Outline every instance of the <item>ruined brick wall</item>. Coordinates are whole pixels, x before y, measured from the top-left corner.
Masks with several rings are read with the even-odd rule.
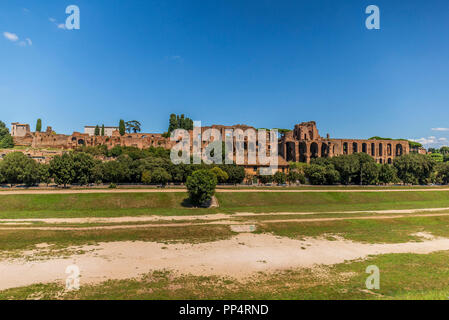
[[[326,157],[330,157],[363,152],[373,157],[377,163],[392,163],[395,157],[410,153],[410,149],[408,141],[396,140],[374,140],[352,139],[333,139],[320,137],[317,130],[315,122],[307,122],[296,125],[292,135],[286,135],[281,138],[279,145],[280,153],[286,161],[301,162],[310,162],[311,158]]]

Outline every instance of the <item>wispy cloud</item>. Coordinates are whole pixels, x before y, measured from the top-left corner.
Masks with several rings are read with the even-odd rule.
[[[430,136],[428,137],[424,137],[416,139],[410,139],[408,140],[414,141],[420,143],[425,147],[427,148],[431,147],[438,148],[444,145],[447,145],[448,141],[449,140],[445,137],[442,137],[438,138],[434,136]]]
[[[3,32],[4,37],[10,41],[13,42],[22,47],[31,46],[33,44],[31,39],[29,38],[24,39],[26,40],[20,40],[19,36],[17,34],[9,32]]]
[[[9,40],[13,42],[17,42],[19,39],[19,38],[16,34],[8,32],[3,32],[4,37]]]
[[[169,57],[169,59],[175,61],[179,62],[183,62],[184,60],[182,56],[178,55],[173,55]]]
[[[63,23],[59,23],[55,18],[51,17],[50,16],[49,21],[52,23],[59,29],[65,30],[66,28],[65,24]]]
[[[433,128],[430,130],[435,131],[441,131],[439,132],[444,131],[449,131],[449,128]]]

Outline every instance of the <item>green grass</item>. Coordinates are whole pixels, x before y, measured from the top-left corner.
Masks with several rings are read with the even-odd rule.
[[[260,223],[257,233],[272,233],[276,235],[298,239],[302,239],[306,237],[318,237],[328,235],[332,238],[332,235],[337,235],[347,239],[359,242],[372,243],[399,243],[411,241],[420,241],[421,238],[411,235],[418,232],[427,232],[439,237],[449,237],[449,216],[439,217],[410,217],[390,219],[359,220],[355,219],[335,221],[303,222]]]
[[[65,248],[70,246],[91,245],[101,242],[122,241],[151,241],[164,243],[173,242],[194,243],[215,241],[228,238],[235,235],[228,226],[220,225],[209,225],[205,226],[173,227],[154,227],[131,229],[79,230],[0,230],[0,251],[13,251],[31,249],[37,244],[46,243],[53,245],[57,248]]]
[[[258,213],[265,212],[327,212],[336,211],[401,209],[424,208],[449,207],[449,191],[430,191],[378,192],[374,193],[368,192],[344,193],[330,192],[298,193],[282,193],[278,192],[262,193],[253,192],[216,193],[220,207],[212,209],[205,209],[189,208],[187,198],[187,194],[183,192],[165,193],[118,193],[66,194],[14,195],[0,196],[0,218],[38,218],[61,217],[104,217],[154,215],[195,215],[219,213],[252,212]]]
[[[443,251],[426,255],[412,254],[390,254],[373,257],[363,261],[344,263],[329,267],[289,270],[272,274],[261,274],[244,282],[229,278],[211,277],[201,277],[189,275],[177,276],[167,271],[155,271],[139,279],[113,280],[97,285],[83,285],[82,278],[80,291],[65,293],[61,283],[41,284],[1,291],[0,299],[153,299],[277,299],[301,300],[306,299],[440,299],[447,300],[449,296],[449,251]],[[365,282],[368,276],[365,272],[368,265],[376,265],[380,271],[380,290],[366,290]]]
[[[328,191],[330,192],[298,193],[279,193],[275,192],[265,193],[219,193],[216,195],[220,204],[220,209],[226,212],[309,212],[371,210],[402,209],[421,208],[428,208],[449,207],[449,191],[433,191],[375,192],[342,193]]]

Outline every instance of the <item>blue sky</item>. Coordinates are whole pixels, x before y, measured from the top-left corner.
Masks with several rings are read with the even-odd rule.
[[[447,144],[449,137],[449,2],[445,0],[378,0],[370,1],[300,0],[292,1],[250,0],[197,1],[105,0],[5,0],[0,2],[0,119],[9,124],[16,121],[29,123],[34,127],[37,118],[42,118],[44,127],[50,125],[59,133],[82,131],[84,125],[116,125],[120,119],[141,121],[145,132],[161,132],[167,129],[169,113],[182,113],[206,125],[243,123],[259,127],[292,128],[296,122],[315,120],[322,136],[328,133],[335,138],[368,138],[375,135],[386,137],[420,139],[429,146]],[[365,8],[371,4],[378,5],[381,13],[381,30],[367,30],[365,26]],[[65,7],[72,4],[80,6],[81,30],[62,29],[66,19]]]

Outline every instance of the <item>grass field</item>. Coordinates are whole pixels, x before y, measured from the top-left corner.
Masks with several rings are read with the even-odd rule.
[[[366,210],[433,208],[449,207],[449,191],[441,191],[423,192],[419,191],[395,192],[353,192],[343,193],[327,191],[325,192],[303,193],[282,193],[278,192],[260,193],[252,192],[238,193],[217,193],[216,196],[220,204],[220,208],[206,209],[191,208],[185,192],[161,193],[87,194],[54,194],[32,195],[9,195],[0,197],[0,219],[11,218],[89,217],[106,217],[152,215],[198,215],[216,213],[255,212],[253,213],[270,212],[320,212]]]
[[[261,193],[216,193],[221,207],[212,209],[191,208],[184,192],[162,193],[8,195],[0,197],[0,219],[47,218],[115,217],[156,215],[161,217],[198,215],[193,225],[176,226],[189,220],[155,221],[153,225],[127,229],[82,230],[77,228],[87,226],[139,225],[144,222],[84,223],[54,223],[55,230],[37,230],[32,227],[48,226],[46,222],[34,222],[20,229],[15,225],[0,224],[0,259],[19,259],[26,250],[36,250],[41,243],[50,247],[43,256],[37,254],[36,259],[50,259],[70,256],[83,246],[110,242],[139,241],[167,244],[180,243],[192,245],[230,239],[236,235],[225,222],[232,218],[214,223],[202,219],[203,215],[222,213],[232,215],[243,212],[259,214],[254,216],[237,215],[232,221],[244,224],[250,223],[257,226],[256,235],[271,234],[284,239],[326,239],[333,242],[338,238],[366,244],[398,244],[424,241],[417,233],[426,233],[438,237],[449,238],[449,210],[437,211],[448,216],[433,216],[428,212],[405,213],[398,217],[390,217],[386,214],[347,211],[449,208],[449,191],[364,192],[340,193],[326,190],[322,192],[304,193],[283,193],[279,192]],[[137,278],[122,280],[111,280],[95,285],[83,285],[78,292],[65,292],[61,282],[37,284],[0,291],[0,299],[60,298],[65,299],[447,299],[449,295],[449,250],[438,251],[427,254],[405,253],[381,254],[356,261],[306,268],[287,269],[274,273],[257,273],[249,279],[241,280],[223,276],[198,276],[165,270],[154,270]],[[381,269],[381,289],[373,291],[365,289],[366,267],[373,264]],[[306,215],[284,214],[289,212],[310,212]],[[74,230],[56,230],[70,225]],[[157,227],[161,223],[173,225]],[[346,220],[330,220],[342,217]],[[306,221],[312,218],[318,221]]]

